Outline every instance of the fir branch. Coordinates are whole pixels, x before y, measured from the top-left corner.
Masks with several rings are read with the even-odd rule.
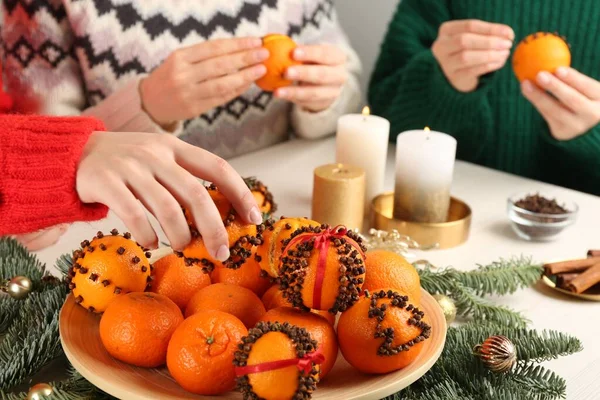
[[[455,301],[458,315],[465,316],[472,315],[473,320],[478,321],[489,321],[512,327],[525,327],[529,320],[519,312],[514,311],[506,307],[494,305],[482,298],[477,296],[473,289],[465,287],[459,284],[455,284],[452,292],[450,295]]]
[[[458,283],[465,287],[473,289],[475,295],[481,296],[486,295],[503,295],[510,294],[521,288],[527,288],[539,280],[543,270],[542,266],[534,263],[528,258],[521,257],[507,260],[501,260],[464,273],[453,268],[446,268],[436,272],[429,267],[419,269],[422,285],[429,293],[442,293],[447,294],[452,291],[454,285]]]
[[[544,330],[540,332],[528,330],[520,333],[511,338],[517,349],[518,360],[521,362],[542,362],[573,354],[582,351],[583,347],[581,341],[577,338],[560,332]]]
[[[60,344],[58,328],[58,315],[67,293],[65,285],[60,285],[39,293],[33,292],[25,299],[14,322],[7,331],[6,335],[0,344],[0,389],[4,390],[22,383],[28,377],[36,373],[45,365],[53,359],[62,354],[62,349]]]
[[[63,279],[64,278],[68,275],[69,271],[69,270],[73,265],[73,257],[71,253],[67,253],[60,256],[55,263],[55,266],[59,271],[62,275]]]
[[[565,380],[552,371],[538,365],[530,364],[520,364],[510,373],[510,377],[522,387],[526,387],[528,396],[527,398],[541,400],[551,400],[557,398],[565,398],[566,388],[566,384]]]

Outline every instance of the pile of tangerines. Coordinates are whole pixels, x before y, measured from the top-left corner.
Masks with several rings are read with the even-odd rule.
[[[73,268],[70,272],[70,285],[75,301],[92,312],[102,314],[99,327],[101,340],[109,354],[120,361],[142,367],[152,368],[166,365],[173,378],[185,389],[195,394],[216,395],[238,388],[246,399],[309,399],[320,381],[326,378],[336,362],[339,349],[348,363],[364,373],[383,374],[408,366],[419,354],[431,331],[424,313],[418,309],[421,293],[419,275],[412,265],[395,253],[379,250],[367,252],[358,236],[342,227],[332,228],[304,218],[283,218],[256,226],[246,225],[239,219],[231,205],[215,186],[209,186],[208,190],[220,211],[230,236],[231,258],[223,263],[211,259],[190,219],[193,240],[183,252],[170,254],[150,265],[150,254],[125,234],[98,235],[75,253]],[[272,197],[262,184],[256,184],[255,195],[266,213],[275,209]]]

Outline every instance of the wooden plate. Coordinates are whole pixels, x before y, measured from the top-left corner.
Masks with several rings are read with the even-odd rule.
[[[100,340],[98,327],[100,316],[88,312],[74,302],[74,298],[70,294],[62,309],[60,315],[60,333],[62,346],[70,362],[85,378],[104,391],[120,399],[137,400],[214,399],[215,397],[192,395],[180,387],[170,376],[166,368],[158,369],[148,369],[131,366],[113,359],[104,348]],[[432,328],[432,336],[426,341],[418,358],[410,365],[402,370],[385,375],[367,375],[354,370],[342,357],[340,352],[337,362],[328,377],[319,384],[318,389],[313,395],[313,399],[326,400],[340,399],[349,400],[377,400],[404,389],[422,376],[432,367],[439,357],[443,349],[446,337],[446,324],[443,313],[435,300],[423,290],[421,309],[429,318]],[[218,398],[225,400],[239,400],[243,397],[238,393],[232,392]]]
[[[576,293],[565,290],[556,286],[556,282],[550,277],[543,275],[542,278],[542,282],[549,287],[557,291],[565,294],[571,296],[587,300],[594,301],[600,301],[600,291],[596,288],[591,288],[587,291],[582,293]]]

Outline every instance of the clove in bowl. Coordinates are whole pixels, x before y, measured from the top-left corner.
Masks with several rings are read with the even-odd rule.
[[[576,222],[579,209],[576,203],[572,202],[568,203],[561,203],[556,198],[538,193],[520,193],[508,198],[507,203],[507,212],[513,231],[521,238],[528,241],[552,241],[558,239],[565,230]]]

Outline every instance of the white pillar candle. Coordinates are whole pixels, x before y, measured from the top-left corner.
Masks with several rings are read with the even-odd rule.
[[[396,149],[396,177],[394,201],[394,217],[403,220],[417,222],[431,223],[446,222],[450,203],[450,192],[454,169],[457,141],[452,137],[443,133],[431,131],[426,127],[425,130],[414,130],[401,133],[397,136]]]
[[[353,114],[345,115],[339,118],[336,139],[336,162],[338,163],[358,166],[365,171],[365,209],[370,206],[372,199],[383,192],[389,138],[390,124],[388,120],[377,116],[370,115],[369,107],[365,107],[362,114]]]

